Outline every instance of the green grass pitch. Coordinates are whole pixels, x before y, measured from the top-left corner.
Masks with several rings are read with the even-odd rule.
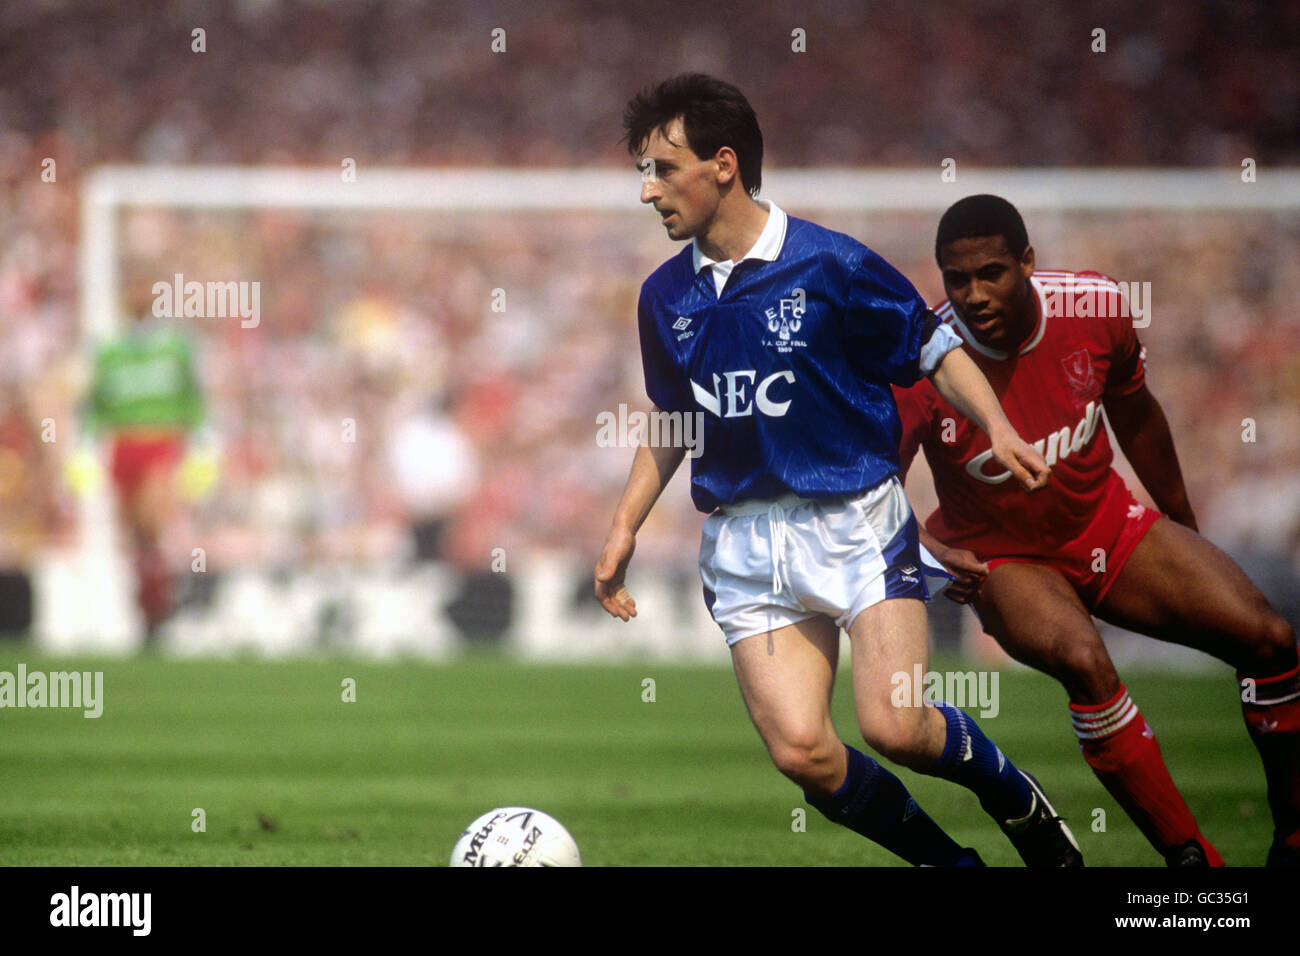
[[[0,709],[0,864],[9,866],[445,865],[458,834],[477,815],[498,805],[529,805],[553,814],[571,830],[588,865],[902,865],[893,855],[821,818],[772,767],[747,717],[729,668],[648,663],[592,666],[525,665],[491,655],[438,664],[321,659],[306,661],[178,661],[155,657],[103,660],[43,659],[12,648],[0,652],[0,671],[103,670],[104,713],[96,720],[72,710]],[[1214,676],[1126,675],[1131,692],[1158,733],[1170,769],[1205,831],[1232,865],[1260,865],[1271,831],[1260,762],[1245,733],[1230,673]],[[1016,670],[1001,673],[1001,714],[980,724],[1019,765],[1036,773],[1077,835],[1089,866],[1162,864],[1086,766],[1071,735],[1063,690],[1042,675]],[[1013,849],[964,788],[903,770],[899,774],[924,808],[962,844],[975,846],[990,865],[1020,865]],[[847,740],[856,738],[847,669],[842,667],[835,702],[836,723]],[[345,678],[356,680],[356,702],[342,701]],[[204,833],[192,829],[196,807],[207,817]],[[643,700],[646,677],[654,680],[654,702]],[[936,670],[970,667],[939,660]]]

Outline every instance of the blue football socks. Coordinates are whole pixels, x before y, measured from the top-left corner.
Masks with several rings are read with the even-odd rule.
[[[832,821],[847,827],[879,844],[914,865],[945,866],[979,865],[977,856],[958,845],[919,807],[898,778],[871,758],[846,745],[848,772],[843,784],[835,794],[816,798],[805,792],[806,801]]]
[[[966,787],[976,794],[983,808],[1000,823],[1025,817],[1032,809],[1033,793],[1023,775],[981,731],[973,719],[948,703],[935,704],[947,723],[947,735],[944,749],[936,766],[923,772],[946,779]]]

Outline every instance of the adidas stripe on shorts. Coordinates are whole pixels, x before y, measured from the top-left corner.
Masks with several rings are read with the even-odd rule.
[[[811,499],[790,495],[771,500],[751,501],[719,509],[705,519],[700,550],[700,568],[706,604],[729,644],[825,613],[845,628],[865,609],[885,599],[904,597],[926,600],[929,596],[922,571],[916,522],[899,480],[894,476],[859,496]]]

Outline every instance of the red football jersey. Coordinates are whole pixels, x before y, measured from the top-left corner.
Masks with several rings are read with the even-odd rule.
[[[966,352],[982,370],[1019,435],[1042,453],[1053,471],[1047,487],[1029,494],[992,455],[988,436],[944,401],[929,379],[895,393],[903,429],[900,458],[904,476],[919,446],[925,450],[941,506],[926,520],[926,526],[943,544],[969,549],[982,559],[1010,555],[1044,555],[1076,537],[1089,523],[1103,500],[1113,457],[1103,418],[1103,397],[1133,393],[1144,385],[1144,351],[1134,331],[1127,300],[1114,280],[1094,272],[1037,271],[1031,278],[1038,306],[1038,322],[1031,336],[1017,354],[998,353],[979,344],[946,300],[933,310],[962,336]]]

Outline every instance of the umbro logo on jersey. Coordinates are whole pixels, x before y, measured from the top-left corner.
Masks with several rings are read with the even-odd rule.
[[[690,325],[693,320],[691,317],[679,316],[671,328],[677,331],[683,331]]]

